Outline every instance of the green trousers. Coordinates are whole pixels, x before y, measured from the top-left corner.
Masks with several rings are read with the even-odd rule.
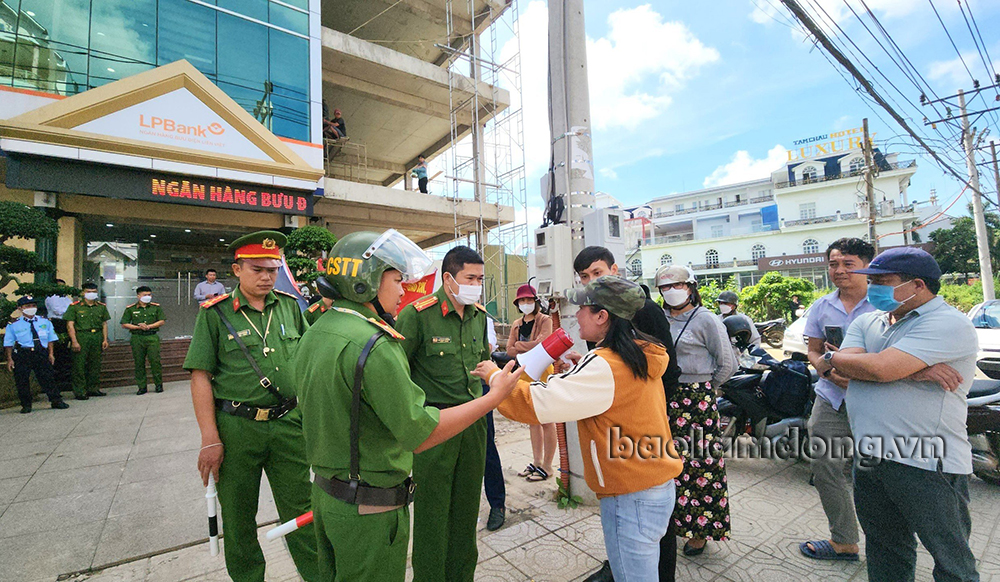
[[[81,347],[81,351],[73,352],[72,375],[72,388],[74,393],[79,396],[98,391],[99,387],[101,362],[103,335],[101,331],[93,332],[81,330],[77,332],[77,340]]]
[[[136,385],[140,389],[145,389],[147,377],[146,372],[146,361],[148,357],[154,386],[161,387],[163,383],[160,355],[160,339],[157,334],[145,335],[132,334],[130,341],[134,360]]]
[[[326,582],[404,582],[409,535],[409,506],[380,514],[358,515],[358,507],[335,499],[314,484],[312,488],[312,503],[319,558],[319,580]]]
[[[265,560],[258,540],[257,513],[262,470],[266,473],[281,523],[310,511],[309,469],[306,462],[300,410],[294,410],[287,415],[274,421],[258,422],[220,412],[216,413],[217,426],[224,446],[224,454],[217,487],[222,516],[226,565],[230,577],[236,582],[264,582]],[[285,541],[299,573],[306,582],[319,581],[315,534],[311,524],[286,536]]]
[[[415,484],[412,564],[415,582],[472,582],[478,559],[477,534],[476,530],[485,464],[486,434],[486,419],[481,418],[460,434],[433,448],[414,456],[413,477]]]

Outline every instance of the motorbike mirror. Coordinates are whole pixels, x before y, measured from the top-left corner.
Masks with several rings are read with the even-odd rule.
[[[804,362],[809,363],[808,355],[798,352],[792,352],[789,358],[795,361],[800,362]]]

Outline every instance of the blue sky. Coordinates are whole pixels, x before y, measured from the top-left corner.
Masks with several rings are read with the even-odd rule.
[[[901,160],[917,157],[920,167],[910,187],[910,200],[926,200],[932,187],[946,203],[958,193],[962,184],[944,174],[927,156],[914,156],[915,148],[894,137],[904,132],[873,102],[861,98],[813,45],[785,23],[792,18],[777,0],[717,0],[694,2],[661,0],[645,3],[609,0],[585,2],[597,189],[613,195],[629,206],[660,196],[722,183],[765,177],[780,165],[793,140],[860,125],[866,116],[880,148],[901,152]],[[953,95],[958,88],[971,89],[973,83],[926,0],[865,0],[893,39],[940,96]],[[520,1],[527,181],[530,227],[537,227],[539,212],[538,180],[548,160],[544,60],[534,55],[544,54],[547,10],[544,1]],[[918,91],[892,63],[842,0],[800,0],[814,16],[822,7],[906,96],[909,104],[897,92],[891,94],[913,126],[924,133]],[[972,73],[987,86],[991,81],[954,0],[933,0]],[[989,53],[1000,68],[1000,1],[968,0]],[[1000,126],[993,122],[991,136],[1000,140]],[[956,157],[954,167],[964,174],[966,166]],[[941,125],[942,134],[950,138],[955,131]],[[992,177],[982,187],[993,192]],[[960,202],[951,213],[965,212]],[[862,0],[849,0],[858,10]]]

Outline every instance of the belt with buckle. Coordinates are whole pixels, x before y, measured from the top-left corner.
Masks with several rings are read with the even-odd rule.
[[[298,406],[296,398],[290,398],[278,406],[270,407],[260,407],[249,405],[236,401],[215,399],[216,407],[223,412],[235,416],[249,419],[254,421],[261,422],[279,419]]]
[[[335,478],[328,479],[319,475],[314,475],[314,483],[330,496],[349,504],[358,506],[360,515],[386,512],[405,506],[412,502],[415,484],[409,477],[400,485],[390,488],[382,488],[370,486],[356,481],[345,481]]]

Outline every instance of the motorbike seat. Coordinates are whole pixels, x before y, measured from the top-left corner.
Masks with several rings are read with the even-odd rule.
[[[1000,382],[994,380],[976,379],[973,383],[968,395],[968,398],[974,398],[993,395],[1000,393]]]
[[[809,371],[811,378],[811,383],[815,385],[818,381],[820,377],[819,373],[814,369],[810,367]]]

